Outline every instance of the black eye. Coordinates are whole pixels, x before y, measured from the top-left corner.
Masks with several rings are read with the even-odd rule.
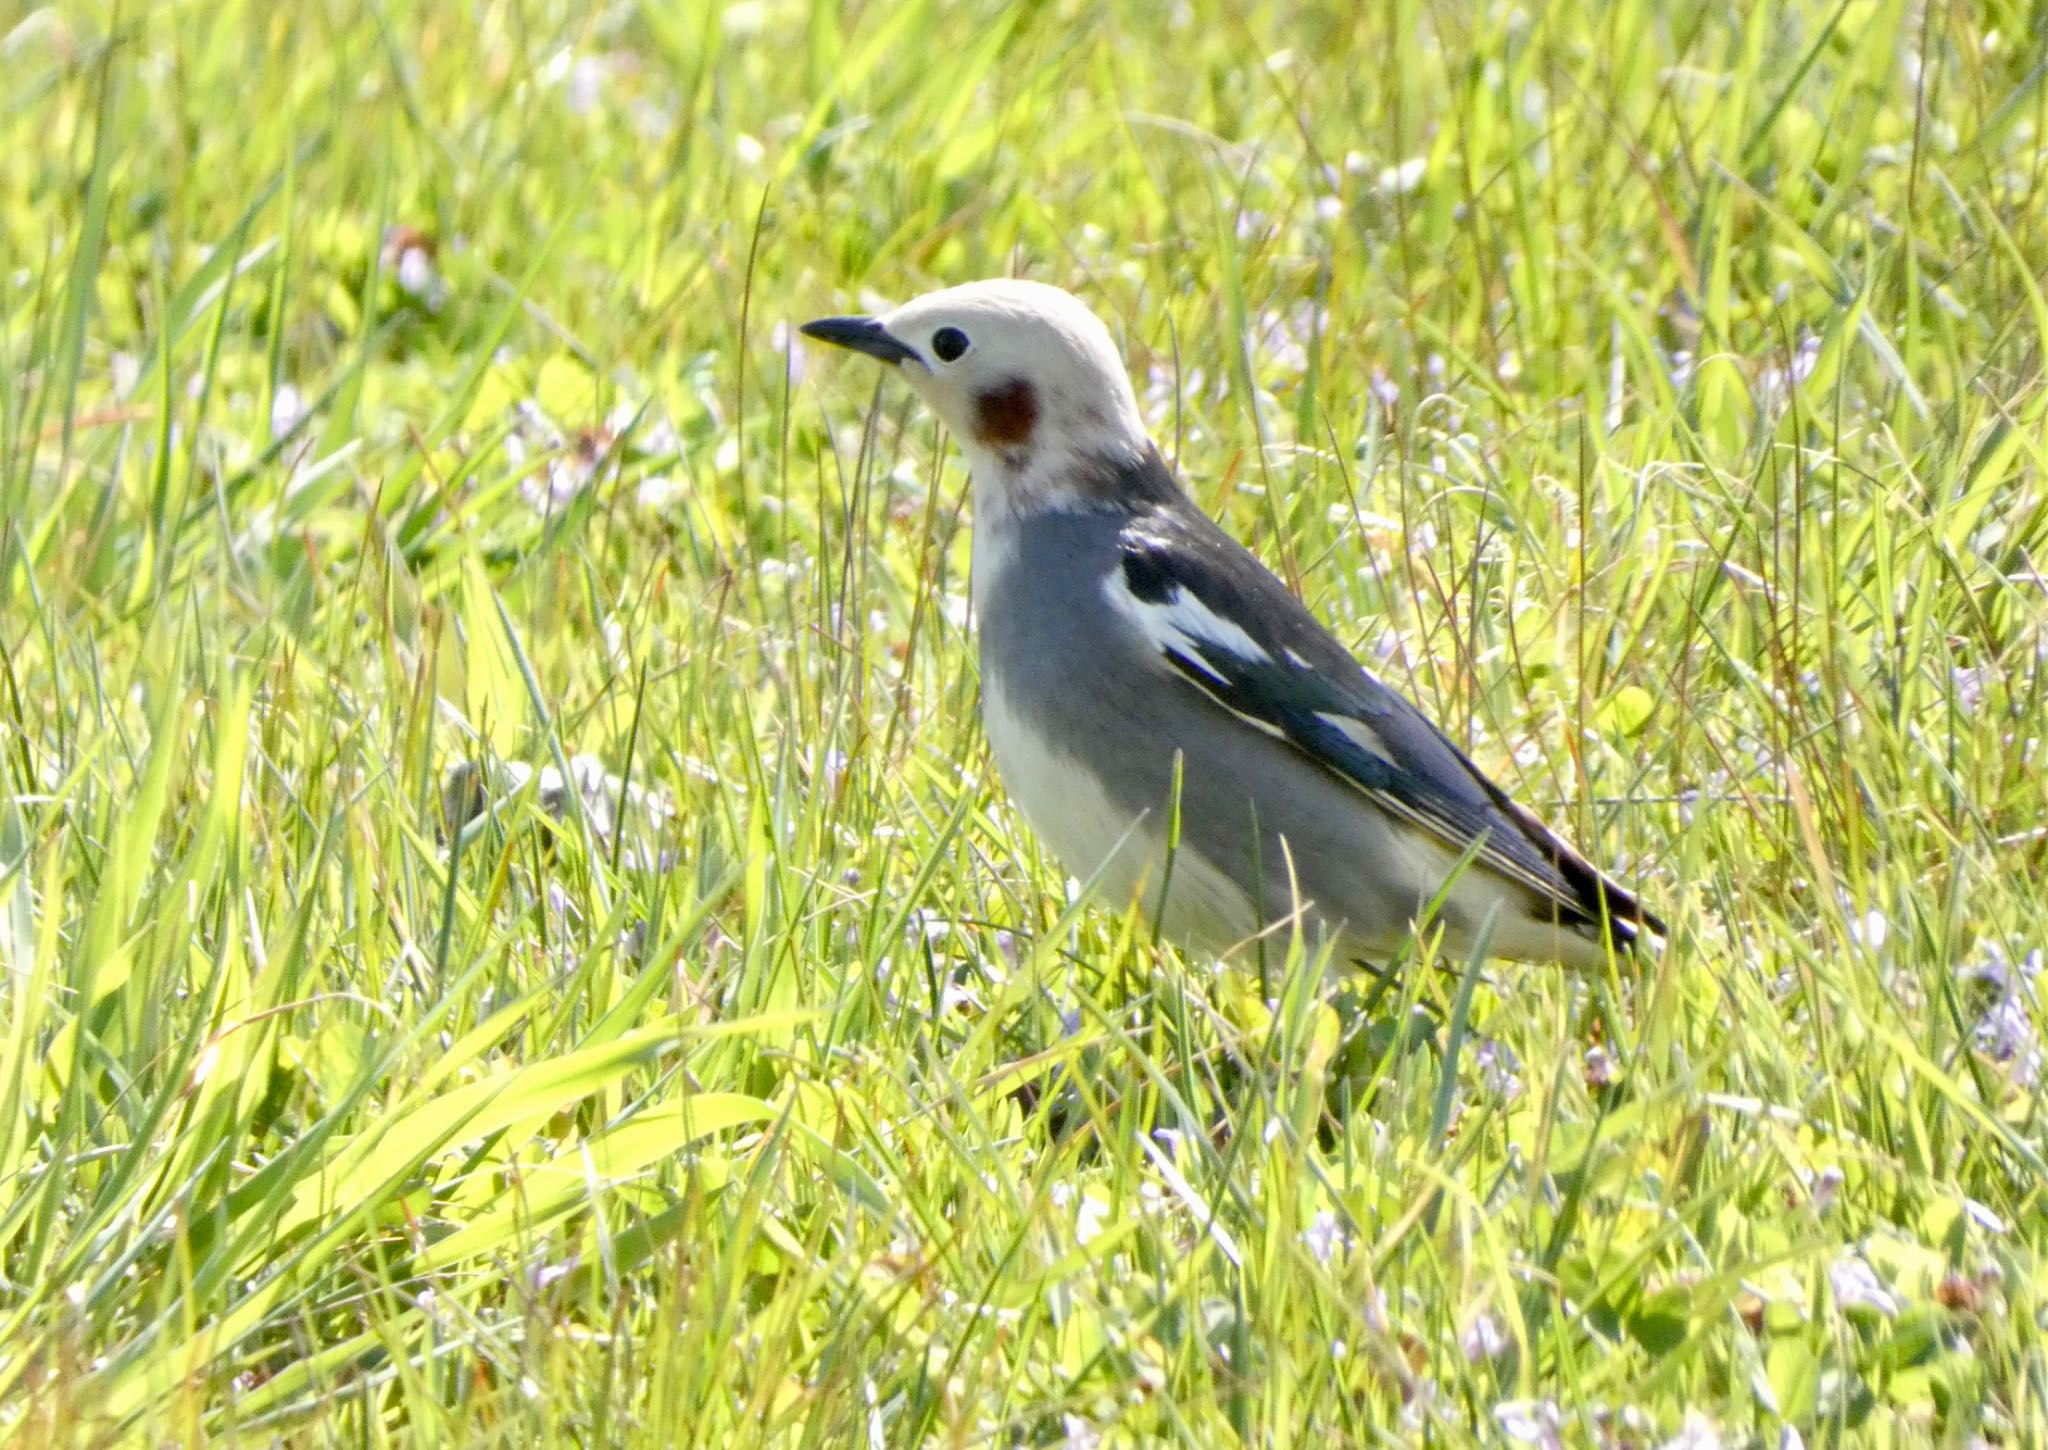
[[[951,326],[939,329],[931,339],[932,350],[941,361],[948,362],[955,361],[965,353],[969,346],[969,338],[959,329]]]

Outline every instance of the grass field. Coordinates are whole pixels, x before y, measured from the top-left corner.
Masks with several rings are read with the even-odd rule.
[[[79,2],[0,15],[0,1438],[24,1445],[1458,1446],[2025,1445],[2048,1439],[2048,1148],[2039,993],[2048,928],[2048,389],[2048,26],[2020,0],[1561,4],[884,4]],[[1148,922],[1074,895],[1001,796],[978,729],[961,464],[906,391],[859,361],[791,346],[791,323],[1009,271],[1071,286],[1113,323],[1155,428],[1200,499],[1503,780],[1651,896],[1675,925],[1667,952],[1593,977],[1427,957],[1326,989],[1298,951],[1224,971],[1155,946]]]

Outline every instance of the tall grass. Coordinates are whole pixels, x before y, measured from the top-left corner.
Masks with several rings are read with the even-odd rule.
[[[0,13],[0,1428],[17,1443],[996,1444],[2025,1444],[2048,1434],[2040,968],[2046,938],[2048,41],[2026,5],[1800,0],[1778,5],[838,4],[81,4]],[[1006,271],[1069,284],[1113,321],[1154,424],[1198,497],[1489,768],[1660,902],[1676,929],[1664,955],[1589,977],[1429,958],[1325,988],[1299,949],[1223,971],[1154,946],[1148,923],[1075,896],[1005,803],[979,741],[960,463],[900,388],[791,344],[789,321]]]

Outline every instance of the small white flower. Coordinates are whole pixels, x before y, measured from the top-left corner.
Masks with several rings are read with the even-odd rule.
[[[570,67],[564,91],[565,103],[572,113],[581,116],[590,114],[602,99],[610,79],[611,65],[607,58],[591,55],[577,57]]]
[[[1519,1071],[1521,1065],[1517,1056],[1507,1044],[1488,1038],[1481,1042],[1475,1053],[1475,1063],[1480,1069],[1483,1086],[1487,1094],[1504,1102],[1510,1102],[1520,1095],[1523,1086]]]
[[[1085,1419],[1071,1413],[1062,1413],[1063,1450],[1098,1450],[1103,1442],[1102,1434]]]
[[[405,247],[398,257],[397,280],[401,289],[414,297],[427,298],[434,287],[435,273],[432,259],[422,247]]]
[[[914,943],[920,940],[927,946],[936,946],[950,937],[954,929],[952,922],[932,908],[917,908],[911,913],[906,925],[906,937]]]
[[[1092,1195],[1082,1197],[1076,1213],[1075,1236],[1077,1244],[1085,1247],[1102,1233],[1109,1215],[1109,1207],[1103,1200]]]
[[[1589,1088],[1604,1089],[1612,1084],[1616,1075],[1615,1065],[1610,1055],[1603,1046],[1596,1044],[1586,1050],[1584,1072],[1585,1080]]]
[[[1663,1450],[1722,1450],[1724,1442],[1718,1427],[1712,1420],[1695,1410],[1689,1410],[1677,1433],[1664,1443]]]
[[[1887,1318],[1895,1317],[1899,1309],[1898,1301],[1884,1286],[1868,1263],[1857,1257],[1846,1255],[1835,1260],[1828,1269],[1829,1284],[1837,1306],[1842,1309],[1867,1308]]]
[[[1848,931],[1852,940],[1874,952],[1881,950],[1888,938],[1889,920],[1881,910],[1871,907],[1859,918],[1852,915],[1848,922]]]
[[[1328,1210],[1321,1210],[1315,1215],[1308,1228],[1302,1231],[1300,1237],[1303,1244],[1320,1265],[1328,1265],[1346,1240],[1345,1231],[1335,1215]]]
[[[1511,1341],[1497,1318],[1490,1311],[1480,1311],[1469,1323],[1460,1338],[1460,1347],[1468,1363],[1475,1365],[1500,1360],[1511,1348]]]
[[[1562,1414],[1555,1400],[1546,1399],[1539,1401],[1507,1401],[1494,1406],[1494,1417],[1504,1436],[1513,1443],[1538,1446],[1540,1450],[1561,1450],[1562,1444],[1560,1433]]]
[[[1822,1171],[1814,1181],[1811,1192],[1811,1203],[1816,1215],[1825,1215],[1830,1211],[1837,1199],[1846,1177],[1839,1167],[1831,1165]]]
[[[2044,1055],[2036,1022],[2038,983],[2044,956],[2038,947],[2026,955],[2015,968],[1997,942],[1986,942],[1980,960],[1961,974],[1978,1013],[1973,1029],[1973,1041],[1978,1051],[1998,1062],[2010,1064],[2013,1085],[2030,1090],[2040,1078]]]
[[[273,440],[282,439],[301,422],[310,410],[300,390],[292,384],[285,383],[279,385],[273,397],[270,413],[270,431]]]
[[[1962,1202],[1966,1215],[1981,1228],[1994,1235],[2003,1235],[2008,1232],[2008,1226],[2000,1216],[1987,1206],[1966,1196]]]
[[[684,483],[674,475],[664,473],[646,476],[637,486],[635,496],[636,505],[643,510],[654,513],[666,512],[685,492]]]
[[[985,1010],[984,1004],[971,987],[956,981],[948,981],[941,990],[940,1003],[942,1011],[972,1010],[977,1012]]]
[[[1427,161],[1426,157],[1413,157],[1395,166],[1384,167],[1378,174],[1377,182],[1380,192],[1389,196],[1410,194],[1420,186],[1426,173]]]
[[[534,1274],[534,1286],[538,1289],[544,1289],[568,1275],[571,1271],[571,1266],[567,1264],[546,1264],[539,1267]]]
[[[1796,384],[1805,382],[1816,369],[1821,349],[1820,337],[1810,332],[1803,336],[1795,352],[1789,368],[1790,379]]]

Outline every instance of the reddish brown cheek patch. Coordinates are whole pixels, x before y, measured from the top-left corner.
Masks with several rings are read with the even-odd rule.
[[[1017,449],[1030,441],[1038,416],[1038,402],[1032,385],[1021,379],[1014,379],[995,388],[980,393],[976,400],[976,429],[979,440],[986,447],[1002,450]]]

